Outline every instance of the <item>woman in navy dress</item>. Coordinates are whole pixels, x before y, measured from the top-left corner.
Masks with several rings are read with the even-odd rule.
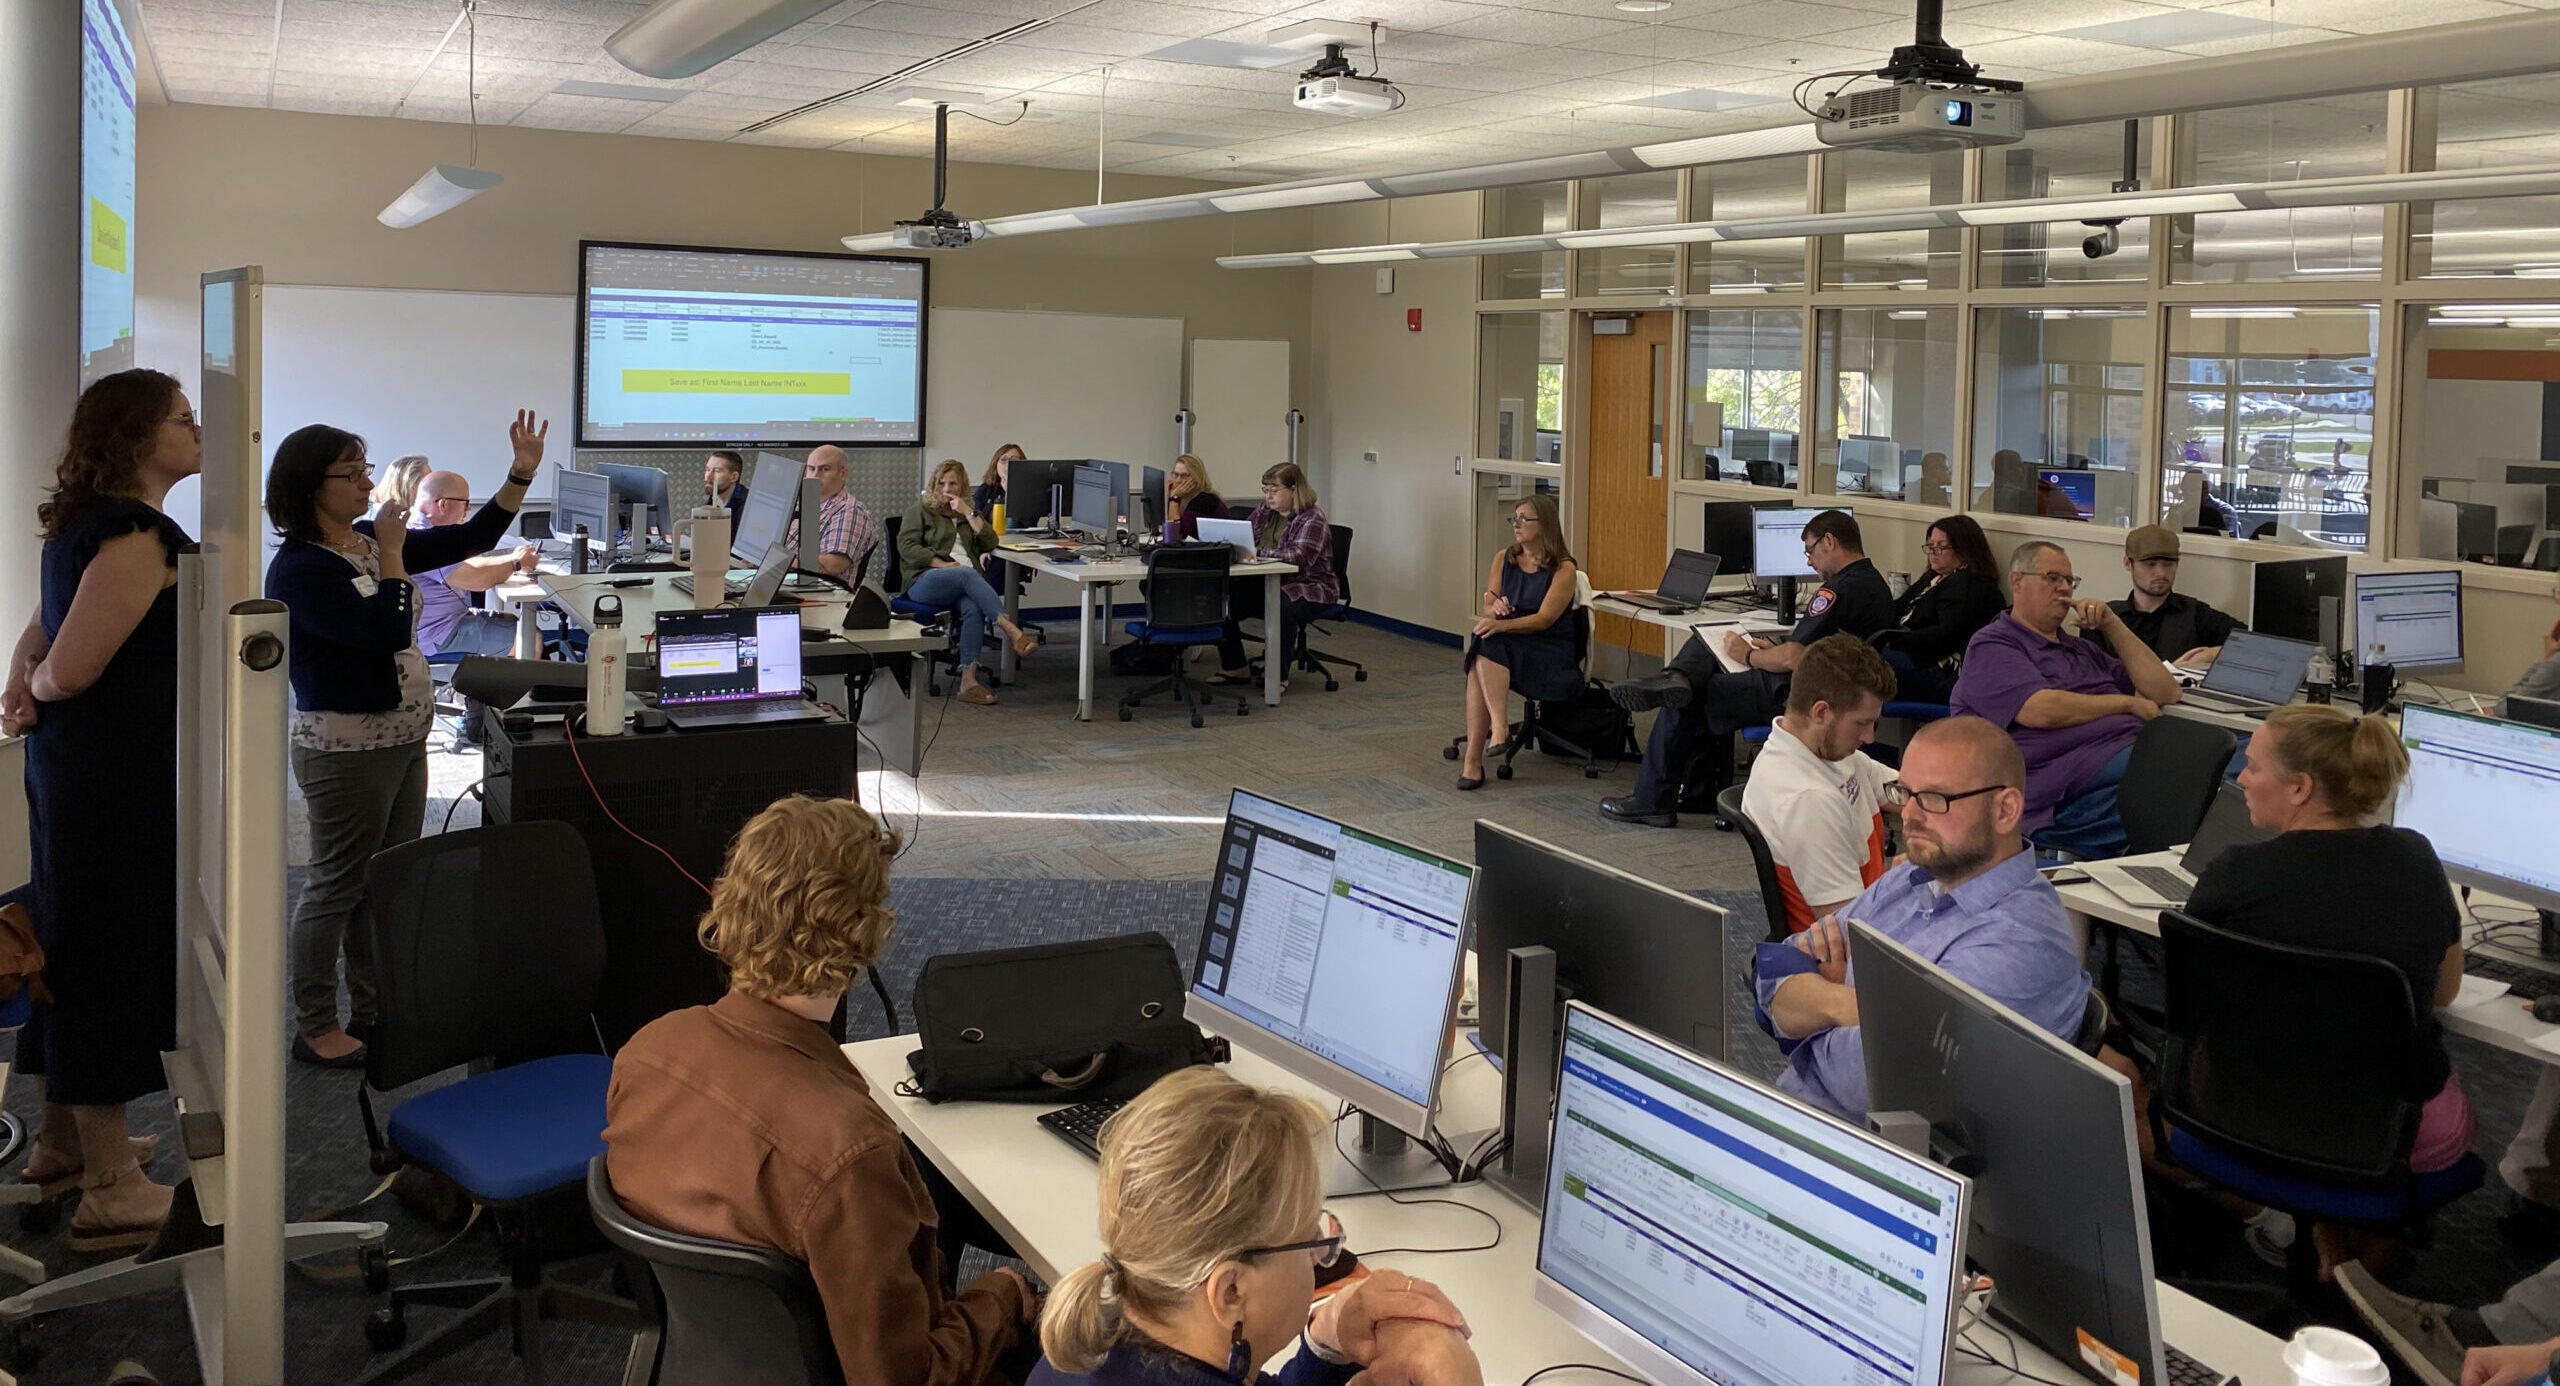
[[[124,1104],[165,1087],[160,1055],[176,1046],[177,856],[177,558],[193,541],[160,510],[172,485],[200,470],[201,430],[176,380],[155,370],[131,370],[104,377],[80,396],[50,499],[38,510],[44,534],[41,606],[16,647],[0,709],[0,729],[26,736],[36,930],[52,1000],[37,1007],[20,1040],[19,1066],[44,1079],[45,1103],[35,1151],[21,1177],[56,1193],[77,1183],[82,1201],[70,1224],[72,1246],[85,1252],[144,1244],[170,1208],[172,1190],[149,1180],[138,1162],[148,1145],[128,1139]]]
[[[1473,642],[1464,659],[1467,688],[1467,733],[1458,788],[1473,791],[1484,783],[1483,757],[1488,742],[1509,735],[1508,696],[1516,689],[1525,699],[1566,700],[1578,695],[1585,681],[1575,658],[1573,624],[1566,619],[1576,597],[1576,562],[1565,546],[1559,512],[1552,494],[1534,493],[1517,504],[1510,520],[1515,541],[1494,560],[1484,594],[1483,613],[1473,627]]]

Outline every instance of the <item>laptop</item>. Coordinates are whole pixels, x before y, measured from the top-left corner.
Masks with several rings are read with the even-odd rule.
[[[797,607],[741,607],[657,612],[655,619],[660,708],[672,726],[684,730],[826,719],[829,714],[806,699],[802,689],[801,622]]]
[[[1255,543],[1250,520],[1201,518],[1196,521],[1198,541],[1209,543],[1227,543],[1237,550],[1238,562],[1255,558]]]
[[[2184,699],[2206,709],[2262,718],[2274,707],[2291,702],[2301,685],[2306,668],[2317,648],[2313,642],[2287,639],[2239,629],[2230,634],[2196,690]]]
[[[2177,867],[2102,861],[2078,863],[2091,879],[2137,907],[2166,909],[2183,909],[2202,871],[2232,847],[2263,841],[2274,835],[2251,823],[2244,793],[2234,783],[2224,782]]]
[[[772,606],[790,570],[795,554],[794,545],[778,540],[766,549],[750,580],[743,585],[724,581],[722,601],[747,607]],[[695,592],[694,578],[687,574],[674,577],[669,585],[676,591],[689,596]]]
[[[1672,556],[1656,589],[1650,592],[1620,592],[1610,594],[1613,599],[1665,614],[1684,614],[1699,608],[1721,564],[1718,556],[1697,551],[1677,550]]]

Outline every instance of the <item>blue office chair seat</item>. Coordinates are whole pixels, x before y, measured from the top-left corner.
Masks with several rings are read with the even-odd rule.
[[[1179,627],[1157,628],[1140,619],[1124,622],[1124,632],[1134,638],[1147,643],[1186,646],[1216,644],[1223,636],[1219,626]]]
[[[947,608],[915,600],[902,595],[890,597],[889,605],[893,614],[926,623],[936,621],[946,612]]]
[[[1753,744],[1765,743],[1771,734],[1771,724],[1764,724],[1743,729],[1739,734],[1742,741]]]
[[[606,1095],[613,1061],[597,1054],[567,1054],[500,1069],[410,1098],[393,1111],[388,1123],[388,1138],[406,1155],[449,1176],[476,1199],[486,1202],[512,1202],[583,1179],[588,1161],[605,1151]]]
[[[2389,1228],[2411,1222],[2482,1186],[2486,1164],[2471,1153],[2443,1170],[2412,1174],[2405,1182],[2378,1189],[2359,1189],[2290,1178],[2266,1172],[2188,1132],[2172,1127],[2169,1134],[2169,1151],[2178,1164],[2247,1199],[2324,1220]]]
[[[1903,700],[1889,700],[1884,703],[1880,716],[1886,719],[1904,719],[1921,722],[1930,722],[1950,716],[1951,710],[1948,704]]]
[[[22,988],[16,995],[5,1001],[0,1001],[0,1031],[14,1031],[23,1027],[31,1017],[32,1000],[28,991]]]

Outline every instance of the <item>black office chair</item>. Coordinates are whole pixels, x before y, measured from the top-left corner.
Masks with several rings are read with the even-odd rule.
[[[2073,1038],[2074,1045],[2085,1054],[2095,1056],[2112,1028],[2113,1017],[2107,996],[2094,985],[2088,993],[2082,1018]]]
[[[533,821],[441,834],[391,848],[370,862],[365,923],[373,932],[381,1011],[357,1098],[375,1170],[386,1175],[412,1161],[445,1175],[491,1216],[508,1263],[506,1278],[395,1286],[367,1324],[367,1340],[378,1352],[398,1351],[363,1376],[365,1385],[404,1378],[494,1332],[508,1332],[531,1380],[543,1380],[540,1324],[548,1317],[635,1328],[645,1327],[635,1304],[545,1277],[537,1211],[545,1196],[575,1187],[600,1152],[611,1061],[602,1052],[591,1014],[603,973],[604,942],[588,851],[577,831],[563,822]],[[409,1098],[378,1121],[373,1096],[448,1070],[492,1062],[503,1065]],[[406,1307],[415,1302],[465,1310],[416,1343],[407,1343]]]
[[[1223,544],[1166,544],[1148,553],[1144,619],[1127,622],[1125,629],[1140,645],[1177,646],[1170,676],[1125,692],[1118,704],[1119,720],[1129,722],[1144,699],[1169,692],[1189,707],[1192,726],[1204,726],[1203,711],[1217,695],[1188,679],[1185,658],[1190,648],[1219,643],[1234,551]],[[1236,699],[1236,715],[1249,714],[1249,698]]]
[[[2529,550],[2534,546],[2536,527],[2528,523],[2499,525],[2496,529],[2493,561],[2499,566],[2524,567]]]
[[[763,1386],[845,1386],[823,1305],[807,1264],[779,1252],[671,1232],[641,1221],[620,1204],[611,1187],[605,1155],[590,1161],[585,1184],[591,1216],[607,1241],[626,1257],[627,1276],[650,1323],[633,1349],[634,1361],[649,1363],[645,1386],[722,1386],[751,1382]]]
[[[1590,710],[1610,732],[1605,736],[1590,736],[1588,732],[1576,732],[1596,744],[1586,744],[1558,727],[1568,714],[1580,719],[1586,710],[1581,702],[1523,697],[1522,718],[1510,725],[1504,740],[1488,745],[1485,754],[1499,780],[1513,779],[1513,760],[1521,751],[1534,747],[1547,754],[1578,761],[1585,778],[1598,778],[1603,754],[1615,759],[1633,743],[1632,717],[1611,703],[1595,704]],[[1590,612],[1578,602],[1561,619],[1571,623],[1576,670],[1587,669],[1590,638]],[[1463,732],[1444,747],[1444,760],[1461,760],[1467,736]],[[1591,687],[1585,672],[1584,687]]]
[[[2159,851],[2191,841],[2218,791],[2239,742],[2232,732],[2188,716],[2159,716],[2144,725],[2136,740],[2117,795],[2118,813],[2126,834],[2128,855]]]
[[[1716,799],[1716,808],[1720,819],[1742,836],[1753,860],[1768,924],[1767,942],[1784,942],[1792,936],[1784,900],[1784,893],[1773,854],[1764,835],[1743,809],[1744,785],[1732,785],[1720,791]]]
[[[2436,1095],[2414,1056],[2420,1001],[2397,966],[2369,956],[2276,943],[2236,933],[2171,910],[2160,917],[2167,997],[2166,1033],[2150,1111],[2158,1147],[2182,1166],[2243,1197],[2293,1214],[2303,1225],[2293,1244],[2292,1276],[2298,1294],[2316,1287],[2317,1255],[2307,1224],[2318,1220],[2372,1228],[2411,1238],[2422,1236],[2429,1213],[2482,1184],[2486,1166],[2473,1154],[2442,1170],[2418,1175],[2408,1168],[2423,1104]]]
[[[1347,620],[1354,609],[1349,576],[1349,565],[1354,532],[1349,526],[1328,524],[1332,561],[1339,587],[1338,599],[1302,622],[1296,632],[1298,647],[1295,665],[1304,671],[1322,674],[1326,691],[1337,691],[1338,683],[1329,665],[1345,665],[1353,669],[1354,682],[1366,682],[1366,670],[1360,663],[1316,649],[1311,645],[1311,633],[1325,633],[1319,623],[1328,620]]]

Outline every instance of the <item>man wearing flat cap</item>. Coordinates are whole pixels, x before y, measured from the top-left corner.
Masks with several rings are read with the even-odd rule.
[[[2246,625],[2199,599],[2173,590],[2180,561],[2180,536],[2164,526],[2148,525],[2132,530],[2126,538],[2124,565],[2131,581],[2129,597],[2108,603],[2129,629],[2144,644],[2170,664],[2199,669],[2212,664],[2230,632]]]

